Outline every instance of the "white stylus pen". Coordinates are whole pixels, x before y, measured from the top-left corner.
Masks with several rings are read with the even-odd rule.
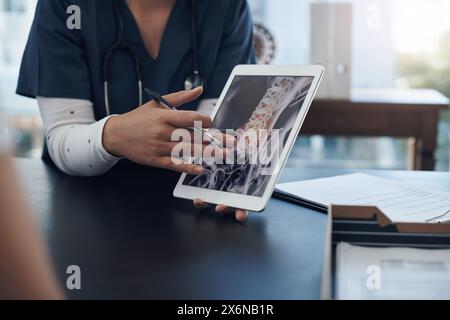
[[[145,87],[145,91],[149,96],[150,97],[155,100],[160,104],[167,109],[172,110],[178,110],[166,100],[159,94]],[[193,127],[193,129],[211,139],[211,143],[217,147],[219,148],[223,148],[223,146],[221,142],[211,134],[203,128]]]

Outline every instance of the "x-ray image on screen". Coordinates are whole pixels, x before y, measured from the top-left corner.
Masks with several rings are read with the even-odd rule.
[[[257,141],[261,144],[277,141],[279,145],[271,146],[272,151],[277,149],[281,152],[298,117],[304,101],[313,81],[313,77],[285,76],[236,76],[233,81],[212,124],[212,128],[225,132],[231,129],[245,134],[251,130],[257,131],[277,132],[277,140],[271,139],[271,132],[264,141]],[[253,163],[247,160],[242,163],[220,164],[202,163],[205,169],[204,173],[198,176],[187,175],[182,184],[189,186],[261,197],[271,177],[268,167],[273,168],[277,163],[279,157],[272,157],[269,162],[259,163]]]

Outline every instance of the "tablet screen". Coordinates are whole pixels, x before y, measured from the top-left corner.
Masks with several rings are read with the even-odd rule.
[[[220,191],[231,192],[251,196],[262,197],[273,172],[277,165],[282,151],[299,114],[314,77],[306,76],[242,76],[235,76],[215,117],[211,128],[234,136],[237,142],[232,148],[231,156],[222,162],[201,161],[206,172],[198,176],[187,175],[183,181],[183,185]]]

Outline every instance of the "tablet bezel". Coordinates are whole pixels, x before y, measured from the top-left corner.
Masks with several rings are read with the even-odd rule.
[[[304,101],[299,114],[290,133],[277,164],[266,188],[263,195],[261,197],[214,190],[184,185],[182,184],[187,174],[183,173],[180,177],[173,193],[174,197],[192,200],[198,198],[208,203],[221,204],[236,208],[240,208],[258,212],[264,210],[272,194],[277,181],[295,141],[316,93],[325,70],[323,66],[319,65],[293,66],[285,65],[281,66],[267,65],[238,65],[233,70],[223,90],[211,115],[212,120],[216,116],[228,91],[235,76],[282,76],[313,77],[313,81]]]

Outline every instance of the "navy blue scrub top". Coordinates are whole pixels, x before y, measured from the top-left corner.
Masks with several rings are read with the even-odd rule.
[[[36,13],[24,54],[17,89],[18,94],[30,97],[40,96],[45,97],[87,99],[93,102],[97,121],[106,115],[105,106],[102,68],[106,51],[117,41],[117,24],[112,0],[40,0],[37,5]],[[198,57],[200,74],[206,81],[207,87],[202,98],[215,98],[219,96],[233,67],[238,64],[254,63],[255,59],[252,32],[252,23],[248,5],[245,0],[196,0],[197,19]],[[159,55],[156,60],[149,55],[141,38],[136,22],[125,1],[121,0],[119,4],[124,21],[125,38],[142,61],[142,70],[145,86],[163,94],[183,90],[185,79],[192,74],[192,38],[191,29],[192,9],[190,0],[177,0],[167,24],[161,43]],[[130,111],[138,106],[138,91],[135,68],[131,55],[120,52],[114,55],[109,71],[109,91],[111,114],[119,114]],[[74,4],[81,8],[81,30],[69,30],[66,25],[66,20],[71,15],[66,13],[67,7]],[[144,96],[144,102],[149,100]]]

